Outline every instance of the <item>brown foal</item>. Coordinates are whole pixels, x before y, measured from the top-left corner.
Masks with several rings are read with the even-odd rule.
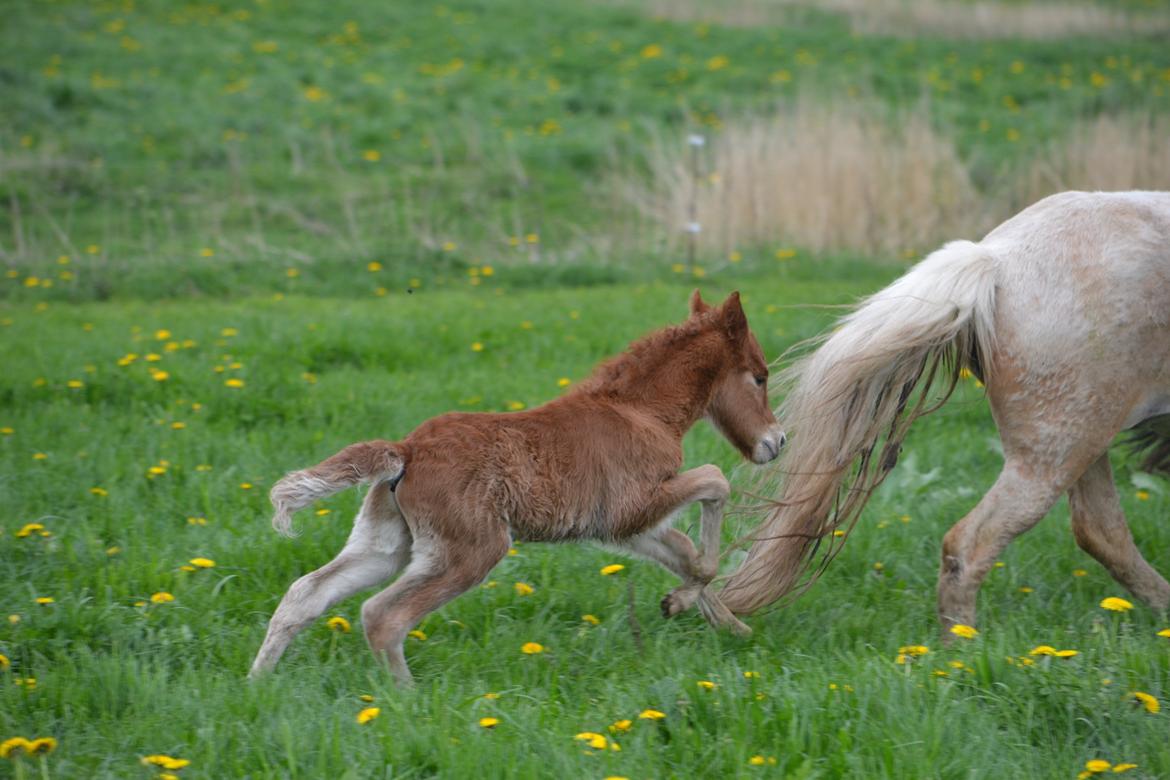
[[[561,397],[533,410],[511,413],[450,413],[428,420],[400,442],[372,441],[351,445],[313,468],[289,474],[273,487],[274,527],[288,534],[292,513],[316,500],[359,483],[372,483],[344,549],[331,563],[296,580],[277,608],[251,670],[253,675],[273,668],[294,636],[336,602],[403,572],[394,583],[362,604],[362,619],[369,646],[403,683],[412,679],[402,651],[406,635],[423,617],[481,581],[506,554],[513,540],[535,541],[597,540],[654,560],[681,578],[683,583],[662,599],[663,614],[671,617],[695,605],[712,625],[748,632],[707,586],[717,573],[722,511],[730,486],[719,468],[709,464],[681,472],[683,435],[704,416],[746,457],[759,464],[774,460],[785,441],[767,398],[768,366],[749,327],[737,292],[716,308],[704,304],[697,291],[691,295],[689,319],[634,342],[626,352],[600,365],[591,377]],[[674,515],[693,502],[701,502],[700,547],[670,525]]]

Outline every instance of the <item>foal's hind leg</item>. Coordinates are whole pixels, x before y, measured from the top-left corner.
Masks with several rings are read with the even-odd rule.
[[[410,556],[410,535],[387,482],[374,485],[367,494],[345,547],[333,561],[298,579],[289,589],[271,619],[266,637],[252,665],[250,677],[272,669],[296,634],[323,614],[330,606],[359,591],[387,580],[405,565]]]
[[[1136,547],[1122,511],[1114,483],[1107,453],[1096,460],[1069,491],[1072,527],[1078,545],[1106,567],[1113,577],[1137,597],[1156,609],[1167,609],[1170,605],[1170,584],[1149,565]]]
[[[403,643],[409,631],[424,617],[481,581],[506,554],[510,544],[507,528],[500,521],[497,528],[462,537],[456,541],[418,533],[417,519],[412,513],[412,521],[416,530],[411,562],[399,579],[388,588],[367,600],[362,607],[362,619],[367,640],[373,653],[384,661],[401,684],[410,685],[412,678],[404,657]]]

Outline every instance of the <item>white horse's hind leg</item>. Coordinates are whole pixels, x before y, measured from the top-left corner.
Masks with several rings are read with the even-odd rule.
[[[1006,546],[1017,536],[1030,529],[1041,520],[1071,482],[1076,479],[1078,467],[1052,470],[1034,468],[1034,463],[1009,457],[997,481],[971,512],[950,529],[944,538],[938,589],[938,615],[946,638],[950,627],[957,624],[975,625],[977,592],[984,578]]]
[[[1075,484],[1069,492],[1073,531],[1078,545],[1102,564],[1116,580],[1137,597],[1156,609],[1170,609],[1170,584],[1149,565],[1136,547],[1122,511],[1113,480],[1108,455],[1102,455]]]
[[[298,579],[289,589],[271,619],[266,637],[252,665],[250,677],[274,668],[292,639],[303,629],[322,615],[329,607],[361,590],[384,582],[404,567],[409,559],[411,545],[410,534],[387,482],[381,482],[371,488],[364,501],[346,545],[336,558],[324,566]]]

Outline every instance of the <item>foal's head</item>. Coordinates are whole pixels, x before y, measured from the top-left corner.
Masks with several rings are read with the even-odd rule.
[[[720,432],[749,459],[758,464],[766,463],[777,457],[785,441],[785,436],[769,405],[767,386],[769,370],[759,343],[749,328],[738,292],[734,292],[719,307],[711,307],[702,301],[699,291],[695,290],[690,298],[691,318],[702,317],[709,320],[709,327],[718,330],[724,339],[725,357],[714,385],[706,415]]]

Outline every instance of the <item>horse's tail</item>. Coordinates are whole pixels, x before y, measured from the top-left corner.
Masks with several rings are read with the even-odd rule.
[[[985,381],[990,381],[996,283],[996,258],[980,244],[956,240],[933,253],[898,280],[866,300],[840,322],[815,350],[781,373],[780,388],[789,390],[778,414],[789,433],[789,444],[761,490],[776,491],[775,478],[782,477],[777,499],[765,504],[766,518],[747,540],[753,543],[745,560],[728,578],[720,597],[734,613],[749,613],[790,594],[794,598],[810,586],[837,553],[866,501],[894,464],[907,429],[916,418],[937,408],[953,391],[965,367]],[[920,386],[922,391],[912,400],[913,390]]]
[[[276,510],[271,524],[280,533],[287,536],[296,535],[291,531],[292,514],[318,500],[358,484],[386,480],[396,485],[405,473],[405,457],[399,444],[382,440],[375,440],[351,445],[313,467],[289,473],[275,484],[270,492],[270,500]]]

